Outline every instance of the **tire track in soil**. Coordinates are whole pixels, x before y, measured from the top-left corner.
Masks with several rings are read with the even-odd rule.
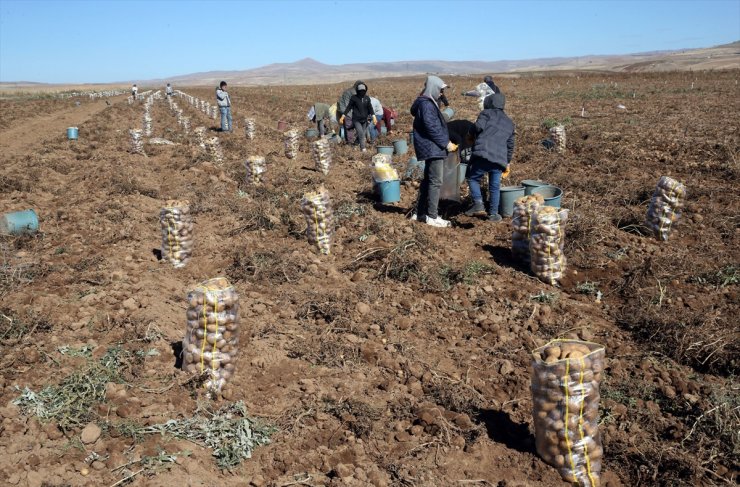
[[[79,125],[93,117],[107,108],[123,101],[126,96],[109,97],[110,105],[104,100],[89,104],[83,104],[54,112],[51,114],[33,118],[12,126],[8,129],[0,132],[0,147],[3,147],[3,156],[9,156],[27,152],[30,148],[38,146],[53,138],[63,134],[67,127]]]

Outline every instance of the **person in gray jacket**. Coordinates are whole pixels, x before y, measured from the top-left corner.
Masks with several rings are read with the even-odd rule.
[[[505,97],[501,92],[487,96],[484,100],[484,110],[480,113],[474,126],[470,128],[470,133],[475,138],[470,161],[471,166],[469,171],[468,182],[473,205],[465,214],[471,216],[486,212],[481,193],[480,181],[484,174],[488,174],[490,205],[488,211],[488,220],[494,222],[502,221],[502,217],[498,213],[500,193],[500,181],[503,173],[505,177],[508,173],[514,150],[515,142],[515,126],[511,119],[504,113]]]
[[[233,132],[230,96],[226,90],[227,84],[225,81],[221,81],[219,86],[216,90],[217,105],[218,105],[221,116],[221,132]]]

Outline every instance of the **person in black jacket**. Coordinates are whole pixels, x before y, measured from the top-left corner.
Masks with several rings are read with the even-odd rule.
[[[489,189],[490,205],[488,211],[488,220],[494,222],[502,221],[502,217],[498,213],[500,193],[500,182],[503,171],[508,172],[513,154],[515,142],[515,126],[511,119],[504,113],[505,99],[504,94],[497,93],[484,98],[484,109],[480,114],[475,124],[471,129],[471,133],[475,138],[468,177],[468,182],[473,205],[465,214],[472,216],[486,211],[482,198],[480,187],[480,180],[487,172],[489,180]]]
[[[368,123],[368,118],[372,117],[373,124],[377,124],[377,122],[371,102],[370,97],[367,96],[367,87],[365,83],[361,83],[356,86],[357,94],[352,96],[340,120],[340,124],[343,124],[345,116],[351,111],[352,113],[352,121],[356,130],[362,152],[366,152],[366,138]]]

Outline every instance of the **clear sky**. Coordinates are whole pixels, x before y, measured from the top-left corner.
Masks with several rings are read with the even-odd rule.
[[[143,80],[211,70],[242,70],[277,62],[290,62],[309,57],[328,64],[382,61],[427,60],[472,60],[491,61],[599,54],[617,54],[711,46],[740,40],[740,0],[664,1],[522,1],[408,0],[320,1],[306,0],[138,1],[116,0],[79,1],[0,0],[0,81],[29,81],[71,83]]]

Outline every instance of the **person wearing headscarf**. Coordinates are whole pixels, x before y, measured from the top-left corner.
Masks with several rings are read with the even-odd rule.
[[[362,152],[366,152],[366,140],[367,134],[368,120],[371,116],[373,124],[376,124],[377,122],[370,99],[367,95],[367,86],[364,82],[356,85],[356,95],[352,96],[340,120],[340,124],[344,123],[345,117],[350,111],[353,124],[356,130]]]

